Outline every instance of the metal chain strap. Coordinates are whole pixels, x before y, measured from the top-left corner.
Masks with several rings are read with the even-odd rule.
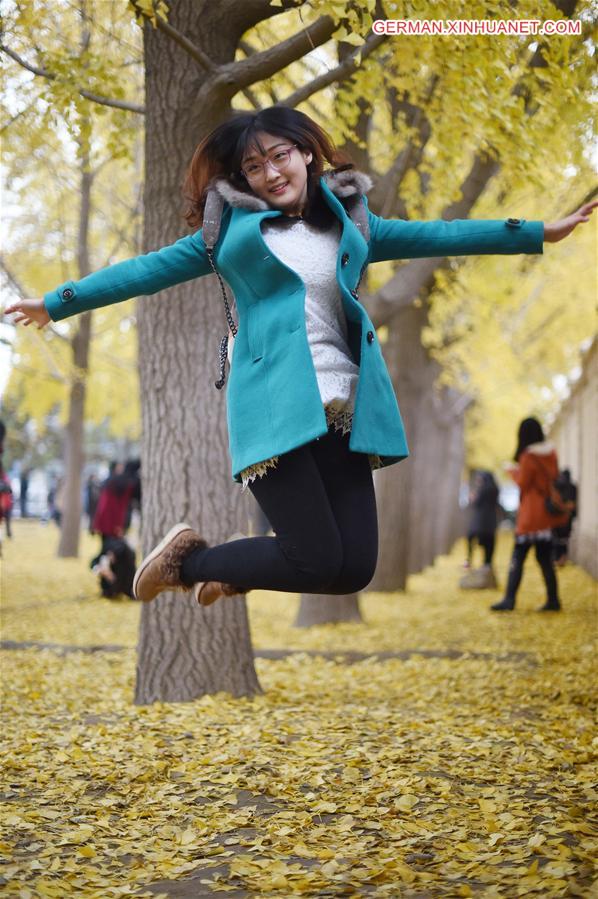
[[[223,388],[226,380],[226,364],[228,352],[228,336],[224,336],[220,341],[219,350],[219,378],[215,383],[215,387],[219,390]]]
[[[213,258],[213,248],[206,247],[206,253],[213,271],[216,275],[220,284],[227,323],[231,333],[236,337],[238,329],[233,317],[228,300],[224,284],[220,275],[215,266]],[[215,383],[215,387],[219,390],[223,388],[226,380],[226,365],[228,350],[228,335],[226,335],[220,340],[219,351],[219,378]]]

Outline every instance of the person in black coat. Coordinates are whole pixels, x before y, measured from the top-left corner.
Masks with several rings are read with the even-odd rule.
[[[28,494],[30,470],[25,468],[21,473],[20,478],[20,489],[19,494],[20,514],[22,519],[28,518]]]
[[[88,529],[90,534],[94,535],[93,522],[99,499],[101,487],[98,477],[93,472],[87,479],[85,486],[85,512],[88,517]]]
[[[136,568],[136,560],[134,551],[123,538],[115,537],[107,537],[103,544],[102,552],[91,561],[90,566],[99,578],[101,593],[103,597],[113,599],[121,595],[133,598],[133,580]]]
[[[488,471],[480,471],[476,476],[470,499],[470,505],[471,515],[468,536],[469,560],[471,561],[474,542],[477,541],[484,551],[484,559],[482,567],[465,575],[460,582],[460,587],[468,589],[495,588],[497,584],[492,565],[495,546],[495,537],[497,525],[498,500],[499,490],[493,475]]]

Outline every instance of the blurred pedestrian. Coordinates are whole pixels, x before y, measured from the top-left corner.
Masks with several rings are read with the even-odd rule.
[[[19,499],[20,515],[22,519],[28,518],[28,494],[30,471],[29,469],[23,469],[20,476],[19,489]]]
[[[11,520],[14,500],[12,488],[8,476],[4,470],[0,460],[0,522],[4,519],[7,538],[12,538]]]
[[[0,418],[0,470],[3,471],[3,465],[2,461],[3,455],[4,443],[6,432],[6,428],[4,423]],[[2,552],[1,531],[0,534],[0,557],[2,556]],[[0,525],[2,520],[3,514],[0,508]],[[0,501],[2,496],[0,492]],[[11,525],[8,523],[7,528]]]
[[[88,476],[85,486],[84,503],[84,509],[88,519],[88,527],[89,533],[93,535],[95,532],[93,529],[93,522],[99,499],[101,488],[99,479],[94,472]]]
[[[568,561],[569,543],[574,519],[577,515],[577,502],[578,492],[577,485],[572,481],[570,469],[563,469],[557,478],[554,484],[556,490],[559,495],[568,514],[568,519],[565,524],[553,528],[553,556],[555,564],[560,567],[564,566]]]
[[[108,478],[102,483],[96,510],[92,523],[92,528],[95,533],[100,535],[102,542],[101,554],[104,554],[107,539],[116,537],[122,538],[125,531],[126,515],[133,488],[125,473],[124,463],[114,462],[110,466],[110,472]]]
[[[64,508],[66,485],[66,478],[62,475],[58,480],[56,487],[54,499],[54,519],[57,525],[61,527]]]
[[[47,521],[54,520],[54,501],[56,490],[56,484],[52,481],[50,484],[47,495]]]
[[[141,484],[140,469],[141,463],[139,459],[131,459],[125,463],[124,473],[129,485],[131,491],[126,513],[124,528],[125,533],[129,530],[131,523],[133,511],[141,512]]]
[[[514,458],[516,464],[508,466],[508,471],[520,490],[520,499],[516,522],[515,543],[510,564],[506,591],[503,599],[490,607],[495,611],[509,611],[514,609],[517,592],[522,578],[525,559],[532,546],[546,586],[546,603],[537,611],[559,611],[561,607],[558,595],[558,587],[553,561],[552,528],[566,524],[567,514],[556,517],[548,511],[547,504],[551,496],[553,483],[559,474],[557,456],[552,444],[546,441],[540,422],[535,418],[526,418],[519,426],[517,447]]]
[[[113,599],[121,595],[133,598],[133,582],[136,566],[135,553],[124,538],[114,537],[108,537],[104,540],[101,553],[91,561],[90,566],[99,578],[101,593],[105,598]]]
[[[495,546],[495,537],[497,525],[498,498],[499,492],[497,484],[491,472],[482,470],[476,474],[470,498],[470,522],[468,534],[468,558],[470,565],[473,557],[473,549],[476,541],[483,550],[484,554],[482,567],[467,573],[461,580],[459,586],[464,589],[494,589],[498,585],[492,565]]]

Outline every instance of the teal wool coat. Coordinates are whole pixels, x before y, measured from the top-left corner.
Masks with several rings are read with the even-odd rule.
[[[213,183],[223,200],[220,233],[213,252],[217,268],[232,290],[237,304],[238,331],[227,389],[227,413],[233,478],[239,482],[242,469],[290,451],[327,433],[327,425],[307,337],[304,307],[305,287],[301,278],[272,254],[261,233],[261,221],[282,215],[253,194],[238,191],[224,178]],[[335,270],[348,324],[348,346],[360,369],[349,445],[352,451],[378,456],[385,466],[408,456],[406,438],[397,402],[374,327],[356,289],[366,265],[380,261],[452,255],[543,253],[543,222],[518,219],[434,221],[426,222],[382,219],[369,211],[364,193],[372,184],[366,175],[351,170],[326,174],[319,180],[324,199],[343,225]],[[133,297],[152,294],[172,286],[211,273],[201,229],[169,246],[107,267],[77,281],[68,281],[43,297],[47,311],[54,321]],[[370,227],[367,242],[344,206],[359,195]]]

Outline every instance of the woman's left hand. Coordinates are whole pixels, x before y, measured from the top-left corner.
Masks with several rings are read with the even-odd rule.
[[[598,206],[598,200],[594,200],[583,205],[575,212],[568,216],[556,222],[544,225],[544,242],[558,242],[570,234],[575,229],[578,224],[589,221],[592,210]]]

